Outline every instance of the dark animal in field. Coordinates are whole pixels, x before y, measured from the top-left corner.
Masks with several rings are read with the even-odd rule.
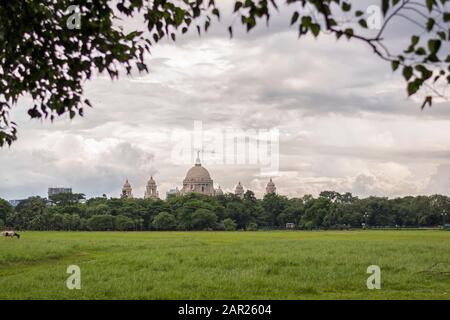
[[[20,238],[20,234],[14,231],[3,231],[1,234],[2,236],[14,238],[12,237],[16,236],[19,240]]]

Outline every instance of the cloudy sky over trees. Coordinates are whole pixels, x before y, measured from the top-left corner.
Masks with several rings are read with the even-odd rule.
[[[183,178],[190,165],[177,163],[173,157],[173,149],[177,143],[173,138],[173,132],[182,130],[193,131],[194,121],[202,121],[204,130],[249,129],[278,129],[280,133],[279,150],[279,172],[271,175],[280,193],[290,196],[316,195],[323,190],[348,191],[360,196],[376,195],[388,197],[435,193],[450,195],[450,110],[448,101],[435,101],[432,108],[420,109],[421,95],[408,100],[402,75],[392,73],[390,65],[374,56],[370,48],[361,43],[343,39],[337,42],[333,36],[321,35],[317,40],[309,37],[298,40],[296,30],[289,28],[289,14],[283,11],[270,22],[269,28],[262,25],[248,35],[239,32],[230,40],[227,31],[227,18],[200,38],[193,32],[179,38],[176,43],[166,40],[154,47],[149,58],[150,74],[137,74],[112,82],[107,75],[100,75],[86,84],[86,94],[95,108],[86,110],[84,118],[60,118],[53,123],[30,120],[25,111],[30,102],[25,97],[11,115],[19,127],[19,140],[10,147],[3,148],[0,153],[1,176],[0,198],[19,199],[34,195],[45,195],[48,186],[70,186],[89,197],[105,194],[118,197],[125,178],[130,180],[136,196],[143,196],[146,181],[153,174],[161,194],[177,186],[181,187]],[[261,173],[259,165],[205,163],[216,185],[220,185],[224,191],[232,191],[238,181],[261,197],[270,175]],[[395,24],[389,34],[394,42],[409,41]]]

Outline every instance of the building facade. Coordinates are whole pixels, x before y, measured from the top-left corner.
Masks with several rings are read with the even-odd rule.
[[[185,195],[192,193],[197,193],[209,196],[222,196],[224,193],[220,186],[216,190],[214,187],[213,181],[208,170],[202,166],[199,155],[198,153],[194,166],[188,170],[184,179],[182,182],[182,188],[178,190],[178,187],[171,189],[166,192],[166,198]],[[159,194],[156,183],[152,176],[151,176],[147,183],[144,195],[144,199],[159,199]],[[127,178],[122,188],[121,198],[133,198],[133,194],[131,185]],[[235,188],[234,194],[240,198],[244,198],[245,191],[240,181],[239,181]],[[276,194],[276,188],[274,183],[271,178],[266,187],[266,194]]]

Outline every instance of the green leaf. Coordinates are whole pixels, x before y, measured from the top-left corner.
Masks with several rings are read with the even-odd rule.
[[[432,54],[436,54],[439,50],[441,46],[441,41],[436,39],[430,39],[428,42],[428,47],[431,55]]]
[[[426,55],[426,50],[424,48],[420,47],[421,48],[419,48],[414,52],[418,55]]]
[[[357,22],[364,28],[368,28],[368,27],[367,23],[365,19],[361,19]]]
[[[413,81],[409,83],[408,82],[407,91],[409,96],[413,95],[418,91],[420,87],[418,83],[419,82]]]
[[[391,63],[392,70],[395,71],[398,69],[400,62],[397,60],[393,61]]]
[[[310,16],[303,16],[301,20],[301,23],[304,27],[309,28],[310,25],[312,20]]]
[[[427,96],[424,101],[421,107],[422,111],[424,109],[427,104],[431,107],[432,105],[432,96]]]
[[[344,32],[347,38],[350,39],[353,35],[353,29],[349,28],[348,28],[344,30]]]
[[[386,14],[389,9],[389,0],[382,0],[382,11],[384,16],[386,16]]]
[[[243,5],[242,2],[238,1],[235,3],[234,10],[234,12],[237,12],[242,6]]]
[[[299,17],[299,13],[296,11],[295,11],[292,16],[291,20],[290,25],[293,25],[296,21],[297,23],[297,21]]]
[[[426,24],[426,27],[427,31],[431,31],[433,28],[435,24],[435,20],[433,18],[429,18]]]
[[[449,22],[450,20],[450,12],[444,12],[443,17],[444,22]]]
[[[320,25],[318,24],[312,24],[310,27],[311,31],[316,38],[319,35],[320,31]]]
[[[219,21],[220,19],[220,14],[219,9],[215,8],[212,10],[212,14],[216,16]]]
[[[344,12],[347,12],[351,10],[351,4],[346,2],[343,2],[342,4],[342,8]]]
[[[403,75],[406,80],[408,80],[412,77],[413,71],[412,67],[410,66],[405,66],[403,69]]]
[[[251,30],[251,29],[255,27],[256,23],[255,17],[253,16],[249,16],[247,20],[247,32]]]
[[[422,79],[425,80],[429,79],[433,74],[433,72],[429,70],[423,65],[418,65],[414,68],[422,74]]]

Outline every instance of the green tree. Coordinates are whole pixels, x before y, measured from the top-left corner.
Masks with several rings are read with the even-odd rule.
[[[278,219],[278,216],[286,209],[288,205],[288,201],[286,197],[275,194],[268,194],[263,197],[262,205],[270,220],[270,226],[280,226]]]
[[[71,118],[83,114],[83,108],[92,104],[84,96],[83,83],[97,72],[107,72],[112,79],[118,78],[122,66],[126,73],[130,74],[133,67],[141,71],[149,71],[144,59],[144,54],[161,39],[169,36],[172,40],[191,29],[197,30],[199,34],[208,30],[215,18],[219,19],[224,13],[213,0],[186,1],[148,0],[120,0],[116,2],[63,0],[48,2],[43,6],[39,0],[6,1],[0,8],[0,56],[2,68],[0,68],[0,90],[3,94],[0,101],[0,146],[13,143],[17,136],[17,126],[9,117],[10,108],[17,104],[19,97],[29,95],[33,102],[29,105],[28,114],[33,118],[53,118],[68,113]],[[450,32],[446,25],[450,19],[450,14],[444,7],[449,0],[424,0],[414,1],[380,0],[383,17],[382,24],[377,32],[370,31],[371,21],[358,1],[338,0],[288,0],[285,5],[292,13],[287,22],[298,31],[299,39],[308,34],[317,37],[323,33],[334,35],[338,40],[342,38],[363,43],[379,58],[391,65],[393,70],[400,70],[405,80],[408,95],[415,95],[423,86],[431,91],[425,97],[422,107],[432,103],[433,97],[442,95],[435,84],[440,81],[447,86],[450,81],[450,58],[443,45],[450,37]],[[259,22],[268,23],[281,3],[275,0],[234,1],[233,12],[247,31],[254,29]],[[394,53],[387,31],[394,22],[406,32],[410,42]],[[125,18],[133,18],[142,22],[141,27],[126,33],[119,22]],[[340,24],[338,17],[344,14],[353,18],[358,27],[351,27],[345,23]],[[231,37],[236,26],[230,25],[228,30]],[[410,26],[420,25],[420,29],[417,33]]]
[[[0,219],[4,222],[6,221],[8,216],[10,216],[13,212],[13,208],[9,202],[5,200],[0,198]]]
[[[234,199],[227,203],[224,212],[224,216],[231,219],[237,223],[237,227],[241,229],[241,228],[245,228],[245,227],[249,222],[251,218],[251,217],[243,202],[239,199]]]
[[[46,200],[42,198],[37,196],[38,197],[31,197],[19,203],[15,208],[14,212],[10,215],[8,217],[6,224],[13,227],[17,229],[21,229],[25,230],[34,229],[30,222],[36,217],[44,214],[48,209]]]
[[[119,216],[115,216],[114,222],[115,230],[124,231],[134,230],[135,228],[135,222],[130,218],[126,216],[122,215],[117,215]]]
[[[229,218],[227,218],[222,221],[222,225],[223,224],[225,230],[228,231],[235,231],[237,227],[237,226],[236,222]]]
[[[369,197],[364,200],[366,211],[368,215],[368,222],[370,226],[385,226],[394,225],[395,221],[395,217],[392,213],[392,202],[389,201],[388,198],[380,197]]]
[[[167,212],[161,212],[153,218],[152,225],[155,229],[160,230],[173,230],[176,228],[177,222],[175,216]]]
[[[325,217],[329,214],[332,202],[328,198],[320,197],[316,199],[312,198],[308,199],[305,203],[304,215],[300,218],[300,223],[304,228],[308,229],[326,227],[328,225],[324,225],[324,221]]]
[[[257,231],[258,229],[258,225],[256,223],[252,222],[246,227],[247,232],[248,231]]]
[[[49,199],[52,203],[61,206],[66,206],[74,204],[81,202],[80,201],[85,199],[85,195],[81,193],[59,193],[50,196]]]
[[[96,215],[104,215],[111,214],[111,210],[109,206],[106,204],[97,204],[99,205],[87,206],[85,213],[86,217],[90,217]]]
[[[182,197],[180,197],[179,201],[174,202],[177,204],[174,208],[176,208],[175,212],[178,223],[178,228],[182,230],[189,230],[194,228],[193,223],[193,216],[195,211],[199,209],[204,209],[208,211],[214,212],[216,208],[220,207],[215,198],[193,193]],[[172,201],[173,204],[173,200],[169,200]]]
[[[192,226],[194,230],[201,230],[212,229],[216,227],[217,217],[214,212],[211,211],[206,209],[197,209],[192,215]]]
[[[114,230],[114,218],[112,215],[106,214],[104,215],[95,215],[88,219],[87,222],[87,227],[89,230],[96,231],[109,231]]]

